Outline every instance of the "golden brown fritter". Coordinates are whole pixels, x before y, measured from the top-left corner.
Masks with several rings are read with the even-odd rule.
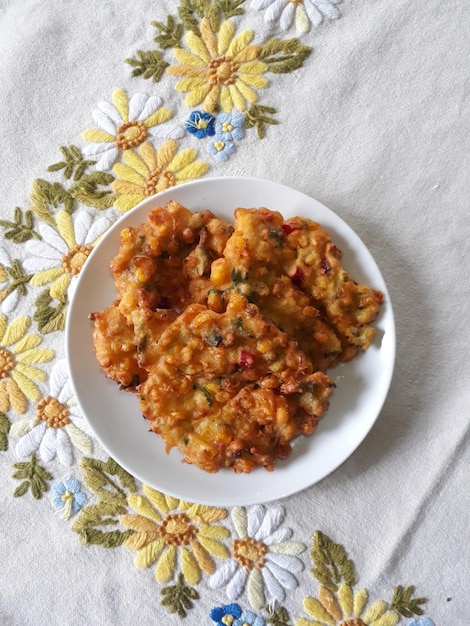
[[[285,232],[284,243],[289,252],[294,252],[296,257],[293,261],[286,255],[285,271],[294,283],[311,296],[331,326],[341,339],[342,347],[341,360],[348,360],[354,357],[359,350],[367,350],[370,346],[376,330],[369,325],[376,319],[384,294],[365,285],[357,283],[353,278],[341,265],[342,252],[333,244],[327,231],[314,221],[296,217],[286,221],[283,227]]]
[[[185,460],[209,472],[228,466],[237,472],[250,472],[257,464],[271,470],[277,458],[284,458],[290,453],[290,441],[301,433],[310,434],[316,426],[318,418],[325,412],[334,383],[325,373],[313,371],[312,364],[288,335],[280,330],[243,296],[232,290],[225,313],[217,313],[200,304],[191,305],[164,331],[159,341],[160,357],[149,370],[148,377],[138,390],[144,416],[151,421],[151,429],[161,435],[169,450],[176,445],[182,452]]]
[[[117,383],[124,389],[132,390],[147,377],[147,372],[138,365],[137,358],[137,346],[133,326],[129,324],[118,308],[118,300],[114,304],[100,312],[91,313],[89,317],[94,323],[93,339],[96,356],[101,368],[109,378]]]
[[[262,312],[271,319],[282,329],[298,341],[301,348],[313,362],[315,369],[323,371],[337,363],[338,357],[341,352],[341,342],[334,330],[324,320],[313,298],[294,283],[286,274],[285,269],[295,262],[295,252],[284,245],[284,221],[280,213],[270,211],[266,208],[256,209],[239,209],[235,211],[234,231],[225,248],[223,257],[216,260],[212,263],[211,279],[215,286],[222,290],[233,288],[247,297],[250,301],[255,302]]]
[[[164,207],[159,207],[151,211],[146,222],[137,228],[130,227],[122,230],[119,253],[111,262],[111,270],[114,276],[120,301],[119,308],[128,321],[132,321],[136,311],[140,309],[171,309],[182,310],[189,302],[202,301],[207,297],[211,261],[221,255],[231,231],[232,227],[218,219],[209,211],[193,213],[176,202],[170,202]]]
[[[121,233],[120,249],[111,263],[119,298],[111,307],[90,316],[94,323],[94,346],[101,369],[121,386],[138,394],[144,416],[150,421],[151,429],[162,437],[168,450],[178,446],[185,461],[211,473],[227,467],[237,472],[249,472],[258,465],[272,471],[277,459],[289,456],[292,439],[301,434],[311,435],[327,407],[334,384],[325,370],[369,347],[374,333],[373,323],[383,299],[381,293],[358,283],[340,266],[341,253],[331,241],[329,234],[314,221],[297,217],[284,221],[282,214],[265,209],[236,209],[233,227],[206,211],[192,213],[174,201],[150,212],[146,223],[136,228],[125,228]]]

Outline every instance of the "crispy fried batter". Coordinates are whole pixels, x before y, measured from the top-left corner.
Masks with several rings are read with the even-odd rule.
[[[120,301],[119,308],[129,322],[133,322],[134,313],[140,309],[173,309],[182,310],[191,302],[205,300],[209,286],[210,265],[213,259],[221,255],[227,240],[231,233],[232,227],[218,219],[209,211],[193,213],[176,202],[170,202],[164,207],[159,207],[151,211],[146,222],[137,228],[127,228],[122,230],[119,253],[111,262],[111,270],[114,276]]]
[[[265,209],[236,209],[234,228],[207,211],[192,213],[177,203],[171,202],[150,212],[146,224],[122,230],[119,254],[110,262],[119,297],[111,307],[90,316],[94,323],[94,345],[99,364],[107,376],[123,387],[138,394],[144,416],[150,421],[151,429],[162,436],[168,450],[178,446],[185,461],[211,473],[227,467],[237,472],[249,472],[258,465],[272,471],[277,459],[289,456],[292,439],[301,434],[311,434],[327,408],[334,383],[325,373],[327,369],[369,347],[374,333],[372,323],[384,298],[381,293],[358,283],[340,265],[341,253],[321,226],[309,219],[293,218],[284,222],[282,214]]]
[[[298,341],[301,348],[313,362],[316,369],[323,371],[335,364],[341,351],[341,343],[335,332],[324,320],[313,298],[302,290],[286,275],[285,268],[295,262],[295,252],[284,245],[284,222],[280,213],[270,211],[266,208],[256,209],[240,209],[235,210],[235,229],[225,248],[223,257],[215,260],[212,266],[211,278],[215,286],[223,290],[234,288],[259,306],[260,310],[269,317],[282,329]]]
[[[341,360],[349,360],[355,356],[359,350],[367,350],[370,346],[376,329],[369,325],[376,319],[380,306],[383,302],[383,294],[365,285],[357,283],[353,278],[341,265],[342,252],[333,244],[327,231],[314,221],[297,217],[286,221],[283,227],[285,231],[285,245],[288,250],[295,252],[295,261],[287,260],[284,266],[287,276],[305,292],[311,295],[313,299],[341,340],[342,346]]]
[[[89,317],[94,323],[94,331],[93,335],[94,347],[98,362],[101,368],[109,378],[119,384],[122,388],[132,390],[147,377],[147,372],[138,365],[137,358],[137,352],[136,341],[133,326],[128,324],[118,307],[118,300],[114,304],[100,312],[91,313]]]
[[[159,342],[161,356],[149,370],[148,378],[138,389],[144,416],[151,421],[151,428],[163,437],[168,450],[177,445],[184,455],[184,460],[210,472],[218,471],[222,467],[229,467],[238,472],[251,471],[257,464],[273,470],[276,458],[284,458],[290,453],[290,441],[298,434],[312,433],[320,416],[325,412],[334,383],[326,374],[313,371],[311,363],[298,348],[297,344],[258,311],[257,307],[235,291],[231,292],[225,314],[214,312],[199,304],[190,305],[162,335]]]

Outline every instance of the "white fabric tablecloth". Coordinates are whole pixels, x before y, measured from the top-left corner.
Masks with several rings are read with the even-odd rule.
[[[466,1],[264,0],[233,2],[103,1],[0,0],[0,145],[1,321],[0,356],[1,506],[0,624],[9,626],[119,624],[287,624],[463,626],[469,625],[470,459],[468,419],[470,399],[468,314],[469,295],[470,5]],[[72,273],[62,262],[74,244],[88,244],[121,215],[119,208],[132,201],[122,151],[115,149],[111,105],[115,101],[114,116],[127,106],[148,121],[148,140],[156,151],[167,141],[184,153],[185,172],[173,164],[175,177],[247,176],[282,182],[322,202],[349,224],[368,246],[387,282],[396,318],[397,350],[395,371],[389,395],[374,427],[358,450],[328,478],[296,495],[263,506],[189,511],[184,503],[150,493],[109,461],[74,405],[66,374],[63,328]],[[204,10],[221,18],[212,22],[215,41],[240,34],[239,49],[271,42],[270,64],[251,68],[251,91],[244,90],[240,125],[244,135],[215,146],[216,137],[198,139],[183,127],[191,112],[204,109],[197,97],[197,78],[186,76],[192,104],[176,86],[185,77],[168,73],[197,49],[195,37],[177,12],[182,8],[198,29]],[[187,512],[197,530],[196,547],[164,544],[144,549],[144,531],[156,530],[165,515]],[[236,543],[245,533],[269,548],[266,560],[249,570],[236,559]],[[69,421],[53,428],[43,417],[53,398],[69,408]],[[150,115],[164,106],[173,116],[160,124]]]

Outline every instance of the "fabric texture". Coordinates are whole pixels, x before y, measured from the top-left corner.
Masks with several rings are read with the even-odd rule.
[[[118,624],[242,624],[464,626],[469,623],[469,433],[470,367],[468,358],[469,252],[470,81],[468,66],[470,5],[459,1],[288,0],[83,2],[42,0],[1,0],[0,5],[0,92],[2,160],[0,182],[0,373],[1,561],[0,623],[11,626]],[[143,198],[151,181],[155,193],[169,185],[211,176],[249,176],[281,182],[323,202],[357,232],[376,260],[390,292],[397,329],[396,367],[390,391],[377,421],[364,442],[342,466],[318,484],[276,503],[230,509],[195,507],[141,485],[106,456],[75,404],[65,364],[64,326],[71,289],[91,247],[114,221]],[[238,81],[210,91],[198,70],[206,55],[199,42],[215,41],[213,57],[238,55]],[[193,534],[190,544],[173,544],[168,538],[167,516]],[[118,133],[128,117],[146,137],[146,143],[128,134],[118,146]],[[149,176],[156,160],[166,168],[167,178]]]

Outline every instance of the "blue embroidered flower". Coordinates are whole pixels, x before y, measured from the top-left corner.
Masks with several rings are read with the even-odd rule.
[[[235,112],[233,113],[220,113],[215,120],[215,130],[216,138],[226,141],[241,140],[244,136],[245,117],[240,113]]]
[[[251,611],[243,611],[240,617],[234,620],[232,626],[265,626],[266,623],[263,617],[257,615]]]
[[[56,510],[60,511],[63,518],[67,520],[78,512],[84,504],[87,498],[85,493],[81,491],[81,482],[75,479],[67,478],[61,482],[52,484],[52,490],[54,495],[52,499],[52,505]]]
[[[434,622],[429,618],[427,617],[423,617],[425,618],[418,618],[414,619],[410,622],[409,622],[408,626],[435,626]]]
[[[235,624],[234,620],[241,617],[242,613],[240,606],[236,603],[232,603],[221,607],[216,607],[211,610],[210,614],[210,618],[219,626],[225,626],[230,623],[233,625]]]
[[[188,119],[185,123],[185,129],[199,139],[215,135],[215,119],[211,114],[199,111],[193,111]]]
[[[216,138],[208,145],[207,149],[208,153],[214,156],[216,160],[221,161],[226,161],[234,151],[235,149],[233,142],[229,141],[226,141],[221,138]]]

